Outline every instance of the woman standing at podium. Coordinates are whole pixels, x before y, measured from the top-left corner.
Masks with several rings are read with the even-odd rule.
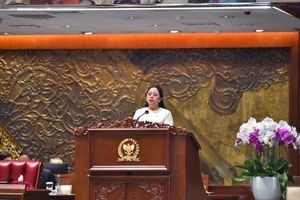
[[[137,110],[136,111],[132,119],[136,119],[138,121],[145,121],[161,123],[167,124],[173,126],[173,118],[171,112],[168,110],[166,108],[163,101],[163,92],[162,88],[158,85],[154,85],[154,86],[149,87],[146,94],[146,106]]]

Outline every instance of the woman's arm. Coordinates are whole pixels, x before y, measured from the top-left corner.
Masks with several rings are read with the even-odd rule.
[[[172,115],[170,111],[169,112],[168,110],[167,115],[164,121],[165,124],[169,124],[169,125],[173,126],[174,124]]]

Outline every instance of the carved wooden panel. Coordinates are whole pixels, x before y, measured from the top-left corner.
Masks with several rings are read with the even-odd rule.
[[[115,182],[117,183],[111,182],[107,183],[99,183],[94,186],[94,192],[89,194],[94,194],[94,197],[93,197],[89,199],[96,200],[111,200],[116,199],[121,200],[125,200],[126,195],[125,192],[125,184],[123,183]]]
[[[169,200],[169,180],[167,177],[163,178],[158,178],[154,176],[150,177],[137,177],[131,176],[133,177],[92,177],[93,181],[91,182],[92,186],[90,194],[95,195],[90,198],[92,200]],[[122,182],[120,180],[121,178]]]
[[[133,184],[132,183],[133,192],[132,196],[132,200],[136,199],[136,200],[140,199],[151,200],[164,200],[168,199],[166,194],[164,194],[168,192],[168,189],[163,182],[139,182],[141,183]]]

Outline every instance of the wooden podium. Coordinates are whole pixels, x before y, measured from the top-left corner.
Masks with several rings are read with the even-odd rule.
[[[106,125],[100,124],[93,126],[84,128],[80,128],[75,131],[75,183],[74,181],[76,200],[136,200],[150,200],[154,199],[161,200],[209,200],[204,190],[201,175],[198,152],[200,147],[192,134],[173,127],[159,126],[151,123],[149,128],[144,128],[145,124],[128,119],[122,123],[117,123],[113,125]]]

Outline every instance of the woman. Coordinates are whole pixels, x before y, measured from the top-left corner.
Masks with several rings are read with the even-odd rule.
[[[160,86],[156,85],[148,88],[146,95],[146,106],[142,108],[137,110],[134,115],[133,119],[135,119],[139,121],[145,121],[161,123],[167,124],[173,126],[173,119],[172,115],[170,111],[166,109],[163,100],[163,92]]]

